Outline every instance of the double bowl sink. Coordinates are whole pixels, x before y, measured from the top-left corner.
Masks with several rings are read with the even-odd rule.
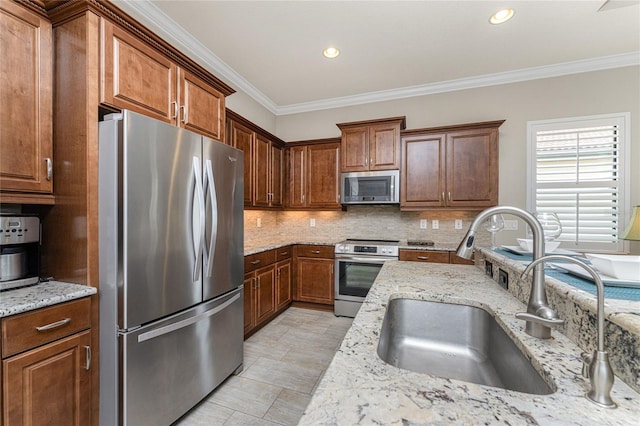
[[[471,306],[401,298],[390,300],[383,321],[377,352],[379,357],[389,364],[406,370],[532,394],[545,395],[555,392],[534,367],[529,359],[506,333],[491,314],[483,309]]]

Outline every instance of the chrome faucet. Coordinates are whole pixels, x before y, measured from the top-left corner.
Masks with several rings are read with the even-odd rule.
[[[578,265],[585,269],[593,278],[597,289],[597,349],[590,355],[586,353],[582,353],[583,367],[582,372],[583,376],[590,379],[591,389],[586,395],[587,399],[596,404],[602,407],[609,408],[614,408],[618,405],[611,399],[610,393],[614,380],[614,375],[609,360],[608,354],[604,349],[604,287],[601,279],[595,270],[590,266],[574,258],[563,255],[548,255],[537,259],[530,263],[525,269],[522,275],[525,276],[533,268],[550,260],[560,260],[570,262]],[[517,314],[516,317],[519,317],[527,314]]]
[[[536,263],[533,268],[532,285],[527,307],[527,313],[520,313],[515,316],[526,321],[525,332],[537,338],[547,339],[551,337],[551,327],[564,324],[564,320],[559,319],[556,312],[549,306],[546,297],[543,265]],[[511,214],[520,218],[530,226],[533,236],[533,262],[544,256],[544,234],[541,224],[534,215],[517,207],[505,206],[497,206],[482,211],[474,220],[457,250],[457,255],[464,258],[470,259],[475,245],[475,234],[483,222],[493,215],[500,214]]]

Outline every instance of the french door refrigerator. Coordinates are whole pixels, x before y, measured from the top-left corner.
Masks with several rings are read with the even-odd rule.
[[[99,277],[100,309],[100,425],[160,425],[172,423],[196,404],[233,372],[242,368],[243,356],[243,155],[241,151],[186,130],[128,111],[109,115],[99,125]]]

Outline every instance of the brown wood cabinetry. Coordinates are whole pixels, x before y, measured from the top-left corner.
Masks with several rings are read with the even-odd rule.
[[[369,171],[380,170],[389,170],[400,169],[400,132],[405,126],[405,117],[394,117],[392,118],[337,124],[342,132],[341,161],[341,172]]]
[[[94,369],[91,359],[90,299],[86,298],[8,317],[2,319],[2,347],[3,425],[44,424],[86,425],[91,423],[92,413],[92,394],[91,373]]]
[[[101,65],[101,102],[118,108],[129,109],[191,130],[220,141],[224,140],[225,105],[224,94],[190,72],[179,67],[173,60],[125,30],[104,19],[101,22],[102,29],[103,55]]]
[[[53,190],[52,105],[52,26],[47,20],[13,1],[1,1],[0,6],[0,38],[2,46],[2,57],[0,61],[0,103],[4,107],[0,117],[0,189],[0,198],[3,203],[27,203],[54,204]]]
[[[400,249],[399,252],[399,260],[404,261],[413,261],[433,263],[467,264],[472,265],[474,264],[473,260],[469,260],[461,258],[454,252],[439,250],[422,250]]]
[[[244,262],[245,266],[244,289],[244,333],[246,337],[275,317],[280,312],[288,307],[291,302],[291,258],[292,254],[291,245],[281,248],[245,256]]]
[[[481,209],[496,205],[498,201],[498,128],[504,121],[497,121],[456,126],[416,130],[403,132],[402,145],[401,210],[416,210],[432,208],[450,208]]]
[[[327,305],[333,305],[334,301],[334,246],[299,245],[295,247],[295,263],[296,267],[295,288],[294,300],[299,301],[317,303]]]
[[[337,138],[313,141],[292,143],[292,147],[288,147],[289,179],[287,208],[295,209],[337,209],[341,208],[339,201],[339,168],[340,144]]]
[[[245,207],[265,208],[283,208],[283,202],[284,146],[284,142],[241,117],[231,111],[227,110],[228,119],[227,128],[229,133],[227,139],[228,144],[244,152],[244,201]]]

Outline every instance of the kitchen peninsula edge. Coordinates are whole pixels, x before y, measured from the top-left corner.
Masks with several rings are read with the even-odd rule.
[[[599,408],[584,397],[590,382],[582,376],[581,349],[564,335],[554,330],[553,339],[541,340],[525,334],[523,323],[515,318],[515,313],[525,311],[525,305],[503,290],[477,267],[397,261],[390,261],[385,264],[301,419],[300,425],[324,423],[340,425],[345,424],[479,424],[501,422],[512,424],[571,424],[582,423],[605,424],[636,424],[640,395],[617,377],[611,394],[620,407],[614,410]],[[524,353],[530,355],[533,364],[557,391],[549,395],[533,395],[407,371],[387,364],[377,356],[377,347],[381,326],[389,299],[404,298],[473,305],[490,311]]]

